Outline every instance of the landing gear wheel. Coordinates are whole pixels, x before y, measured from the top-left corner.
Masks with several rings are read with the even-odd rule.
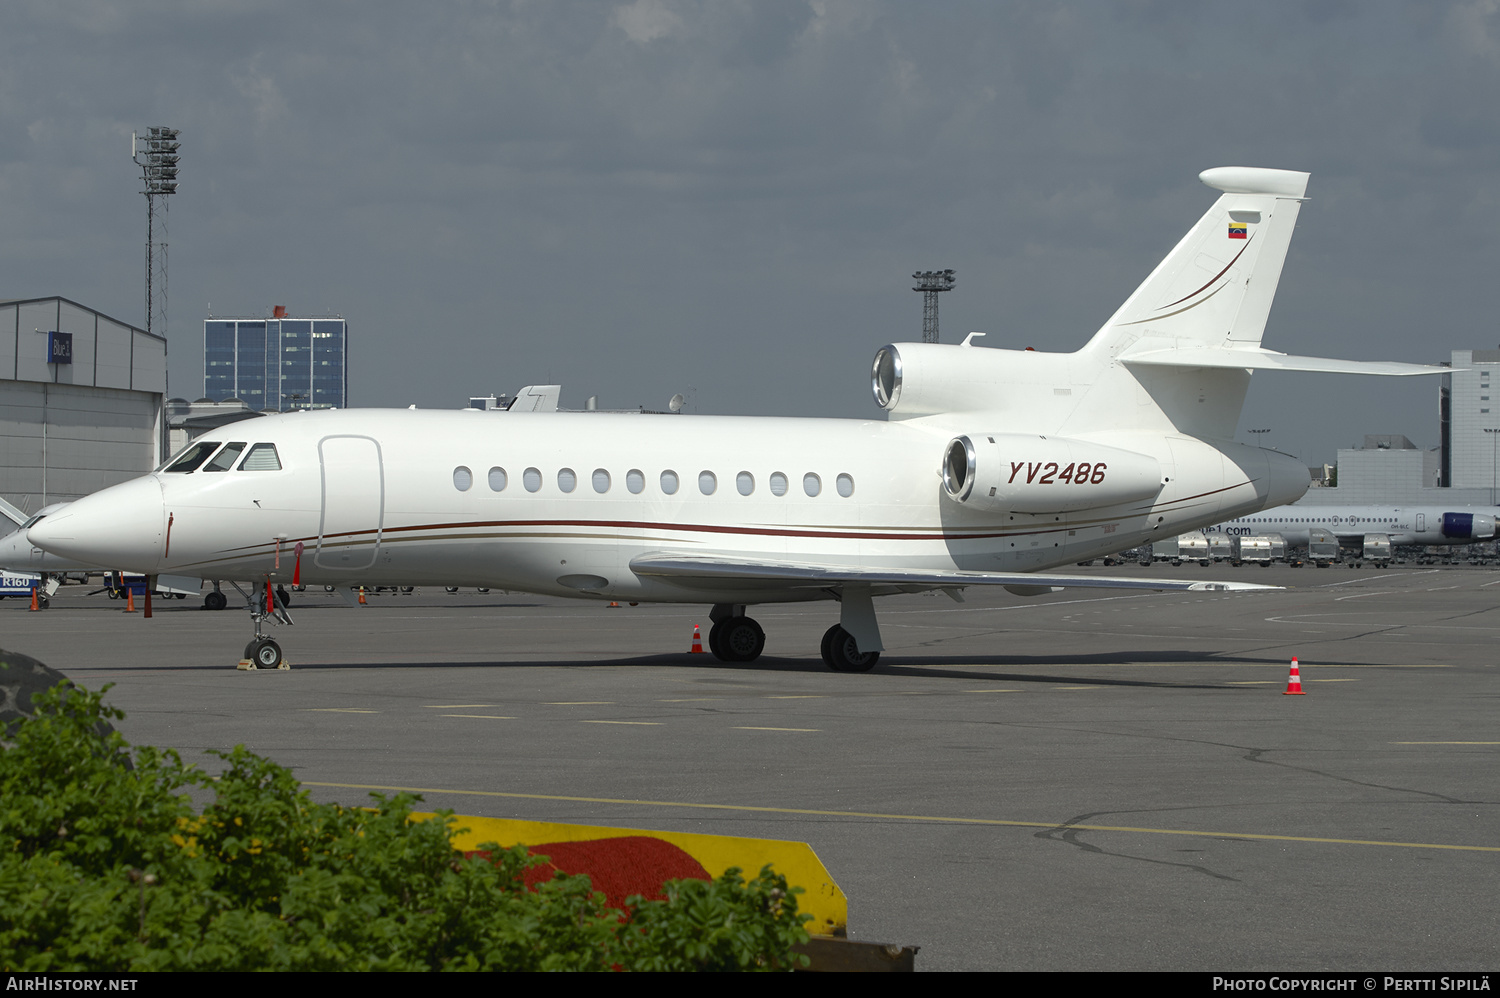
[[[203,603],[203,609],[216,611],[226,609],[228,600],[223,593],[217,590],[213,590],[206,594]]]
[[[290,606],[291,598],[284,586],[277,586],[275,592],[276,601],[283,608]]]
[[[825,634],[822,640],[821,651],[824,662],[835,672],[867,672],[879,661],[880,652],[859,653],[855,639],[840,625],[834,625]]]
[[[714,630],[719,632],[716,655],[722,660],[732,662],[751,662],[759,657],[765,645],[765,636],[763,630],[755,620],[747,617],[734,617],[722,621],[711,630],[711,641]]]
[[[274,669],[281,665],[282,659],[282,652],[277,642],[269,638],[265,638],[252,642],[249,647],[247,657],[260,669]]]
[[[710,653],[719,661],[729,661],[726,654],[721,645],[721,641],[726,621],[720,621],[712,624],[708,636],[708,645]]]

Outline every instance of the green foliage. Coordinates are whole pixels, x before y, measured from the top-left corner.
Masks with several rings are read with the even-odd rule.
[[[466,859],[450,845],[451,812],[434,821],[409,821],[417,796],[374,796],[373,808],[314,803],[287,770],[240,747],[219,755],[225,766],[216,779],[183,762],[176,752],[129,746],[99,723],[124,717],[97,693],[61,686],[35,699],[35,714],[14,727],[0,760],[0,966],[9,971],[310,970],[786,970],[805,962],[790,947],[807,939],[793,889],[768,867],[747,883],[734,868],[717,880],[669,883],[667,901],[632,900],[629,914],[607,908],[586,877],[558,876],[528,891],[521,877],[534,860],[523,847],[485,846],[491,857]],[[189,795],[194,789],[212,794],[212,802],[197,812]]]

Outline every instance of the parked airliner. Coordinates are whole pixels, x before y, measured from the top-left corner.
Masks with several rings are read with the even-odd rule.
[[[751,661],[761,653],[765,635],[745,608],[770,601],[838,600],[840,620],[823,636],[822,657],[836,671],[865,671],[883,650],[873,596],[998,584],[1027,596],[1070,585],[1163,590],[1265,588],[1243,584],[1031,575],[1296,500],[1310,484],[1305,466],[1288,456],[1232,440],[1253,369],[1399,375],[1443,373],[1444,368],[1289,356],[1259,346],[1309,174],[1228,166],[1199,175],[1221,196],[1084,347],[1068,354],[979,347],[973,334],[960,345],[900,343],[878,350],[870,377],[881,420],[716,417],[638,414],[383,410],[300,412],[232,424],[193,443],[153,473],[84,498],[28,529],[30,541],[62,557],[142,572],[253,580],[268,596],[251,604],[257,630],[246,657],[264,668],[281,662],[281,647],[260,633],[272,583],[478,586],[598,599],[712,604],[709,644],[720,660]]]
[[[1204,527],[1202,533],[1246,536],[1271,533],[1281,534],[1290,544],[1308,544],[1310,528],[1320,528],[1330,531],[1342,540],[1356,541],[1370,534],[1387,534],[1392,543],[1432,545],[1467,544],[1495,538],[1497,508],[1376,505],[1311,505],[1299,504],[1271,509]]]

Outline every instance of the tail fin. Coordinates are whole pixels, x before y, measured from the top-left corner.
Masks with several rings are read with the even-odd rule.
[[[1163,346],[1255,348],[1260,343],[1309,177],[1308,173],[1260,168],[1224,167],[1203,171],[1199,177],[1206,185],[1225,192],[1090,341],[1085,351],[1103,350],[1113,355],[1143,337],[1164,338]]]

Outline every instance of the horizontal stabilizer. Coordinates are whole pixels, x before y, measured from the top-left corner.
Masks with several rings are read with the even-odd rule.
[[[884,585],[940,588],[973,585],[997,585],[1024,591],[1050,588],[1094,588],[1145,591],[1229,591],[1274,590],[1282,587],[1246,583],[1216,582],[1021,573],[1008,574],[961,571],[828,566],[701,556],[660,554],[642,556],[631,561],[630,567],[638,576],[697,583],[735,584],[749,588],[785,589],[838,587],[844,585]]]
[[[1126,364],[1190,368],[1221,368],[1393,376],[1407,376],[1451,373],[1453,368],[1399,362],[1346,360],[1325,358],[1294,356],[1260,348],[1239,348],[1196,347],[1184,349],[1153,350],[1120,357]]]

